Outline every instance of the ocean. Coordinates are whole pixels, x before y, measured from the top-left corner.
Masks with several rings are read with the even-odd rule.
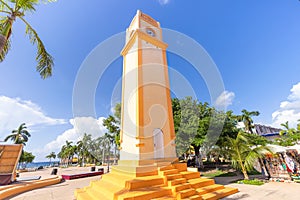
[[[52,163],[48,162],[34,162],[32,163],[28,163],[26,166],[26,168],[37,168],[41,166],[43,167],[47,167],[51,165],[53,166],[55,163],[57,165],[58,162],[50,162]]]

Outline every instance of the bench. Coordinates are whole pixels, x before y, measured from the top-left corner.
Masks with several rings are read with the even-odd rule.
[[[91,172],[78,174],[66,175],[62,175],[62,179],[67,180],[69,180],[81,178],[95,176],[104,174],[103,173],[103,171],[99,171],[97,172]]]

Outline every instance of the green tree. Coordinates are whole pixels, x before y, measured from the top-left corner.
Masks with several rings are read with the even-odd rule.
[[[6,16],[1,16],[0,21],[0,61],[3,61],[10,48],[11,41],[10,40],[12,32],[13,25],[16,20],[19,19],[25,24],[26,28],[25,32],[29,37],[31,43],[37,46],[37,54],[36,58],[37,64],[36,69],[40,74],[43,79],[48,77],[52,75],[53,59],[49,53],[47,52],[45,47],[37,32],[33,28],[28,21],[24,18],[27,13],[31,13],[35,11],[36,6],[42,1],[39,0],[0,0],[0,12]],[[45,0],[42,2],[52,2],[56,0]]]
[[[19,160],[20,165],[21,163],[22,168],[26,168],[26,165],[29,163],[33,162],[33,161],[35,157],[32,153],[24,151],[23,151]]]
[[[121,104],[119,103],[115,105],[114,111],[114,115],[109,115],[109,117],[103,120],[103,126],[105,126],[109,132],[109,134],[112,136],[109,136],[114,138],[113,142],[114,146],[114,164],[116,164],[117,158],[117,148],[120,147],[120,130],[121,112]]]
[[[70,161],[72,157],[74,154],[75,150],[74,146],[72,146],[73,141],[66,141],[65,145],[62,146],[61,150],[58,155],[59,158],[61,158],[61,161],[63,164],[68,166],[70,163]]]
[[[94,156],[92,155],[94,154],[98,155],[96,151],[97,149],[97,147],[100,147],[95,143],[97,143],[96,140],[93,140],[91,134],[84,134],[82,141],[83,143],[83,152],[84,160],[83,158],[84,163],[87,162],[91,162]]]
[[[287,120],[286,122],[281,124],[282,127],[286,129],[285,130],[281,130],[279,133],[281,136],[286,134],[288,135],[292,135],[297,133],[297,130],[294,128],[290,128],[289,123]]]
[[[248,111],[245,109],[242,110],[242,115],[237,116],[238,121],[243,122],[245,126],[245,131],[251,133],[253,133],[252,128],[254,127],[253,125],[253,121],[251,117],[254,116],[258,116],[260,113],[257,111]]]
[[[241,170],[244,176],[244,179],[249,179],[247,172],[253,169],[253,163],[254,163],[256,159],[261,158],[263,157],[266,151],[272,152],[271,151],[267,146],[261,145],[253,146],[250,141],[249,134],[240,131],[235,139],[228,137],[227,138],[227,152],[230,157],[233,166],[236,168]]]
[[[111,145],[112,145],[114,141],[114,137],[108,133],[104,133],[106,134],[102,136],[97,139],[99,146],[102,150],[102,164],[105,163],[106,158],[109,157],[110,153]]]
[[[84,155],[85,151],[84,153],[85,149],[83,143],[83,142],[84,141],[80,140],[76,142],[77,146],[78,158],[78,164],[79,162],[80,166],[83,166],[84,165],[84,161],[85,153]],[[86,135],[86,134],[87,133],[83,134]]]
[[[190,97],[185,97],[187,98],[179,100],[178,98],[172,99],[172,105],[174,122],[174,126],[176,134],[176,144],[177,152],[179,155],[185,152],[191,145],[195,151],[196,159],[196,163],[198,167],[202,165],[202,159],[201,155],[207,151],[213,146],[216,141],[218,145],[222,146],[227,136],[235,138],[238,132],[236,126],[237,122],[235,117],[230,110],[226,113],[219,111],[212,107],[210,107],[208,103],[204,103],[198,102],[194,100]],[[214,143],[211,145],[212,141]]]
[[[197,106],[197,101],[192,99],[192,97],[187,97],[184,99],[182,99],[178,101],[178,99],[174,99],[172,102],[172,106],[174,109],[173,114],[174,122],[176,133],[176,150],[178,155],[182,155],[181,154],[186,152],[190,147],[197,133],[198,128],[199,124],[199,114]]]
[[[28,138],[31,136],[27,129],[26,125],[27,124],[23,123],[18,127],[18,129],[12,131],[12,134],[7,136],[4,140],[5,141],[11,140],[15,143],[13,144],[21,144],[26,145],[26,142],[28,142]]]
[[[56,157],[56,156],[55,152],[51,152],[50,154],[45,157],[50,160],[50,166],[51,164],[51,159],[55,159]]]
[[[119,148],[120,144],[120,130],[121,112],[121,104],[119,103],[117,103],[114,108],[114,113],[113,115],[109,115],[109,117],[103,120],[103,125],[108,129],[109,133],[113,134],[115,139],[115,143]]]
[[[233,114],[233,111],[227,111],[226,113],[220,112],[220,115],[223,115],[225,119],[224,122],[223,128],[218,140],[216,144],[220,147],[222,147],[226,141],[226,139],[227,137],[236,138],[237,135],[239,131],[237,127],[237,119],[236,121],[237,116]]]
[[[203,167],[202,158],[202,154],[200,153],[200,149],[203,149],[204,143],[206,142],[208,130],[210,126],[211,118],[213,110],[206,101],[205,103],[198,102],[197,107],[198,113],[198,127],[196,131],[195,136],[192,140],[191,146],[194,148],[196,159],[196,163],[197,167]]]
[[[297,144],[300,139],[300,123],[297,124],[297,129],[293,128],[290,127],[288,121],[285,122],[280,125],[285,129],[279,132],[280,137],[275,140],[275,143],[282,146],[292,146],[296,144]]]

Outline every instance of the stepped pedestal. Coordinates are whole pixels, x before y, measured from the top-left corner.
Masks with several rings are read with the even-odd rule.
[[[86,187],[75,191],[76,200],[130,200],[171,199],[175,200],[188,199],[198,200],[205,199],[210,200],[215,199],[219,199],[237,192],[239,191],[234,188],[224,187],[223,185],[215,184],[214,179],[200,178],[200,172],[188,172],[186,163],[174,163],[167,165],[162,164],[168,162],[158,162],[156,163],[148,163],[148,165],[133,167],[122,165],[112,167],[112,171],[108,174],[103,175],[101,180],[93,181]],[[131,171],[125,171],[129,169]],[[125,164],[126,162],[121,163]]]

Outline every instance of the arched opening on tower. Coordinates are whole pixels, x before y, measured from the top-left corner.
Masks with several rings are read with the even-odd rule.
[[[158,128],[157,128],[153,130],[154,144],[154,158],[156,159],[160,158],[164,158],[164,136],[162,130]]]

